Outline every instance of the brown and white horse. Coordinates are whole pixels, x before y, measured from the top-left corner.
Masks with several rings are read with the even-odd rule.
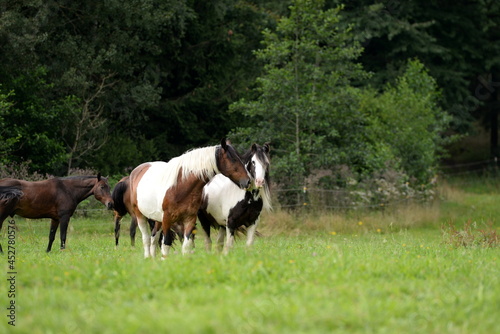
[[[46,218],[51,218],[51,226],[49,236],[49,243],[46,251],[50,252],[59,225],[61,225],[60,235],[61,243],[61,249],[65,249],[67,230],[69,221],[79,203],[85,199],[92,195],[109,209],[113,209],[113,202],[111,197],[110,188],[107,178],[96,176],[78,176],[59,178],[54,178],[46,180],[33,182],[8,178],[0,180],[0,230],[5,219],[16,214],[22,217],[33,219]],[[0,245],[0,253],[3,251]]]
[[[131,221],[129,229],[130,234],[131,246],[135,247],[135,238],[137,226],[137,220],[134,214],[131,202],[129,180],[130,176],[125,176],[116,184],[113,190],[112,195],[114,206],[115,240],[115,246],[119,245],[120,230],[122,218],[129,213],[131,217]],[[171,232],[177,234],[180,239],[183,235],[183,226],[178,224],[174,224],[171,229]],[[150,219],[148,219],[148,223],[154,234],[161,228],[161,224]],[[175,238],[175,234],[171,237]]]
[[[168,255],[172,242],[171,234],[167,233],[175,222],[184,226],[184,238],[182,248],[183,255],[193,248],[193,240],[191,236],[196,224],[197,212],[200,206],[203,187],[217,174],[222,174],[226,176],[240,188],[245,189],[250,185],[250,178],[246,169],[237,152],[227,141],[223,138],[220,145],[194,149],[166,162],[160,161],[143,163],[135,168],[130,175],[130,189],[133,212],[142,235],[145,257],[155,256],[155,246],[159,233],[152,238],[146,220],[150,219],[161,222],[162,231],[164,236],[161,250],[163,258]]]

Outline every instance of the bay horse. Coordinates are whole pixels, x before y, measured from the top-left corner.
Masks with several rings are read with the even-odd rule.
[[[47,252],[51,251],[52,246],[58,226],[61,225],[60,235],[61,243],[61,249],[65,249],[66,243],[66,237],[69,221],[79,203],[85,199],[92,195],[109,209],[113,209],[113,202],[110,191],[110,187],[107,179],[98,174],[97,176],[74,176],[59,178],[58,177],[41,181],[33,182],[9,178],[0,179],[0,230],[5,219],[9,216],[13,217],[16,214],[22,217],[31,219],[50,218],[51,222]],[[2,249],[0,245],[0,253]]]
[[[202,203],[197,215],[205,234],[205,245],[208,252],[212,246],[210,235],[210,227],[218,229],[217,243],[219,250],[223,248],[225,235],[227,235],[223,253],[227,254],[233,245],[235,232],[245,225],[247,229],[247,246],[252,246],[256,230],[262,209],[271,211],[270,180],[269,174],[270,158],[270,148],[268,142],[262,146],[255,144],[243,155],[242,159],[251,177],[251,187],[245,190],[235,186],[229,179],[222,175],[217,175],[203,188]]]
[[[237,152],[226,140],[222,139],[220,145],[194,149],[172,159],[168,162],[159,161],[143,163],[135,168],[130,175],[131,202],[143,240],[145,258],[155,255],[155,246],[159,233],[151,235],[145,219],[151,219],[160,223],[164,237],[161,248],[162,258],[167,257],[172,243],[171,234],[167,233],[174,223],[180,223],[183,228],[183,236],[182,253],[185,254],[191,250],[193,246],[192,234],[196,224],[197,212],[200,206],[203,187],[217,174],[222,174],[226,176],[240,188],[247,188],[250,183],[250,177]]]

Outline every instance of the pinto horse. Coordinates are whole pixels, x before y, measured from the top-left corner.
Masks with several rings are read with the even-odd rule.
[[[213,227],[219,230],[217,240],[219,251],[223,247],[225,233],[227,238],[223,253],[227,254],[233,245],[235,232],[243,226],[247,227],[247,245],[252,246],[256,229],[262,209],[271,210],[271,204],[269,171],[270,159],[269,155],[270,147],[267,143],[262,146],[255,144],[242,157],[244,163],[251,176],[252,184],[250,188],[245,190],[237,187],[228,179],[220,174],[215,177],[203,188],[202,203],[198,213],[198,218],[205,232],[205,246],[209,252],[212,244],[210,236],[210,228]]]
[[[118,182],[113,190],[112,195],[114,206],[115,238],[115,246],[119,245],[120,230],[122,218],[127,214],[131,214],[131,221],[129,229],[132,248],[135,246],[135,238],[137,226],[137,220],[134,214],[131,202],[130,190],[129,183],[130,185],[129,176],[125,176]],[[172,228],[171,232],[181,236],[183,235],[182,225],[176,224]],[[154,230],[156,222],[148,218],[148,223],[151,229]],[[156,232],[160,226],[156,226]],[[171,237],[175,238],[175,235]]]
[[[33,219],[46,218],[51,218],[51,226],[49,236],[49,243],[46,251],[50,252],[59,225],[61,225],[60,237],[61,241],[61,249],[65,249],[67,229],[70,219],[79,203],[85,199],[92,195],[109,209],[113,209],[113,203],[107,178],[101,177],[100,174],[96,176],[76,176],[60,178],[54,178],[46,180],[33,182],[8,178],[0,179],[0,230],[3,222],[8,216],[12,217],[16,214],[22,217]],[[0,253],[2,249],[0,245]]]
[[[145,219],[151,219],[161,223],[162,230],[164,237],[161,249],[163,259],[168,255],[172,242],[171,234],[167,233],[175,223],[180,223],[183,227],[183,238],[182,253],[184,254],[190,251],[193,246],[192,232],[195,228],[197,213],[200,206],[203,187],[217,174],[221,173],[226,176],[240,188],[247,188],[250,183],[250,177],[237,152],[224,138],[220,145],[194,149],[172,159],[168,162],[159,161],[143,163],[135,168],[130,175],[131,202],[133,207],[133,211],[142,234],[145,257],[155,256],[155,244],[159,237],[159,233],[151,235]]]

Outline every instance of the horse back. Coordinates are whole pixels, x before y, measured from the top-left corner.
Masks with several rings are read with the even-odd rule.
[[[0,187],[9,187],[22,193],[22,195],[17,197],[17,202],[10,214],[17,214],[23,217],[35,219],[38,218],[58,218],[58,207],[61,205],[57,199],[58,195],[57,182],[54,182],[53,179],[32,182],[28,181],[13,179],[2,179],[0,182]]]

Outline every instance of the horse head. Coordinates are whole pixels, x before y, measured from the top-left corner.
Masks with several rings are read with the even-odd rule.
[[[94,186],[93,189],[93,193],[95,198],[106,206],[109,210],[113,209],[114,204],[110,190],[110,186],[107,178],[103,177],[99,173],[97,176],[97,181]]]
[[[268,143],[266,143],[262,146],[254,143],[251,147],[250,151],[244,156],[244,161],[247,169],[253,181],[255,188],[262,188],[265,184],[268,179],[270,160],[269,151],[270,153],[270,147]]]
[[[221,141],[221,145],[217,153],[217,167],[222,174],[227,177],[238,186],[242,189],[247,189],[250,184],[250,177],[246,168],[241,159],[239,155],[232,145],[224,138]]]

